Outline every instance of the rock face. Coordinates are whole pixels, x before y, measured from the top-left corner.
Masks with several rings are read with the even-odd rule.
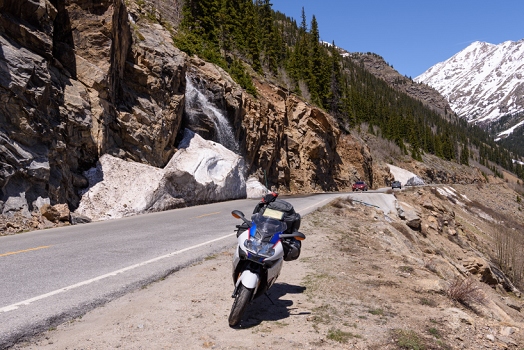
[[[243,159],[219,144],[205,140],[187,129],[178,151],[163,169],[144,164],[122,160],[107,154],[102,156],[97,166],[85,172],[91,186],[83,193],[80,205],[75,213],[96,220],[109,219],[171,209],[185,206],[246,197],[246,185],[243,173]]]
[[[184,114],[187,71],[204,95],[221,111],[229,122],[237,145],[235,150],[246,159],[246,175],[252,175],[260,182],[282,192],[305,192],[344,189],[357,179],[366,180],[372,187],[381,184],[388,175],[376,170],[368,147],[360,140],[341,133],[332,117],[279,87],[264,81],[255,82],[259,94],[256,98],[246,93],[222,70],[195,58],[190,58],[173,46],[172,32],[159,24],[161,19],[179,19],[179,0],[169,11],[153,6],[159,1],[131,2],[125,4],[123,0],[73,0],[69,1],[45,0],[1,0],[0,5],[0,200],[0,209],[5,213],[17,211],[27,218],[35,213],[39,215],[43,199],[48,205],[65,204],[71,212],[80,206],[81,195],[90,184],[83,172],[94,167],[104,154],[124,160],[155,167],[160,171],[173,161],[183,129],[188,123]],[[218,130],[199,114],[198,132],[210,139],[214,139]],[[203,197],[194,198],[182,198],[185,204],[204,201]],[[209,194],[208,201],[219,200],[215,195]]]
[[[49,198],[52,204],[67,203],[72,209],[79,204],[79,190],[88,183],[81,173],[95,164],[101,154],[107,153],[157,166],[164,166],[175,152],[174,143],[182,119],[184,83],[186,64],[185,55],[172,46],[170,37],[159,25],[142,26],[139,41],[133,38],[128,12],[122,1],[53,1],[5,0],[0,3],[0,123],[0,161],[2,165],[0,174],[1,202],[25,192],[29,210],[34,210],[34,202],[38,197]]]
[[[241,151],[245,158],[248,173],[256,176],[261,183],[268,183],[280,192],[302,192],[338,190],[348,188],[356,179],[365,179],[372,187],[374,182],[374,170],[372,158],[368,146],[349,135],[342,135],[334,119],[329,115],[317,108],[310,105],[284,89],[267,82],[255,81],[259,95],[255,98],[246,93],[221,69],[192,57],[190,74],[199,86],[204,87],[208,99],[227,114],[235,130]]]

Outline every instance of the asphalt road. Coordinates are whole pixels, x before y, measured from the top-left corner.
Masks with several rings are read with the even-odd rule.
[[[233,230],[240,221],[229,214],[235,208],[249,215],[258,201],[246,199],[198,206],[107,221],[24,233],[16,235],[0,237],[0,349],[8,348],[15,342],[53,327],[66,320],[83,315],[88,311],[107,302],[164,277],[180,269],[217,252],[232,248],[236,242]],[[342,193],[281,197],[294,205],[296,211],[303,216],[324,205],[336,197],[349,195]],[[351,195],[361,199],[366,192]]]

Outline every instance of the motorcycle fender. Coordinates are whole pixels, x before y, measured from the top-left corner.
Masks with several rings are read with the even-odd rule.
[[[259,279],[258,275],[248,270],[244,270],[241,275],[237,281],[237,286],[241,283],[247,288],[251,289],[255,289],[255,293],[258,286]]]

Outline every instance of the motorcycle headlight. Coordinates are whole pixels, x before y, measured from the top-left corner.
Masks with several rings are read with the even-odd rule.
[[[267,258],[272,257],[275,253],[275,251],[273,247],[274,245],[270,243],[264,243],[260,241],[254,240],[246,239],[244,243],[244,247],[250,252],[256,255],[265,257]]]

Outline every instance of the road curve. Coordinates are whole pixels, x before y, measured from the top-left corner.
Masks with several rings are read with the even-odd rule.
[[[0,294],[0,349],[7,348],[20,340],[48,329],[66,320],[83,315],[88,311],[107,302],[162,278],[211,254],[232,248],[235,243],[233,230],[238,221],[229,214],[234,208],[250,215],[258,200],[245,199],[204,205],[101,222],[24,233],[16,235],[0,237],[0,269],[1,273]],[[303,196],[281,197],[294,205],[296,211],[304,216],[339,196],[347,196],[347,193],[328,193]]]

